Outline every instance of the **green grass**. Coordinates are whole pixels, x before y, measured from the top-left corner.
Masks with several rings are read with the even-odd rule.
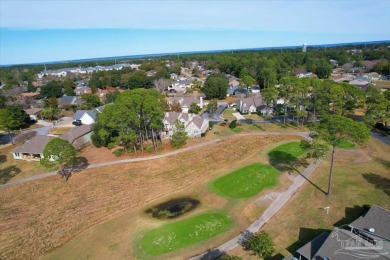
[[[300,147],[300,142],[291,142],[284,144],[277,147],[269,151],[268,155],[272,161],[284,161],[289,162],[287,161],[292,161],[304,154],[306,151]]]
[[[273,186],[277,184],[277,179],[279,172],[274,168],[272,166],[258,163],[255,163],[230,173],[218,179],[212,183],[212,188],[218,193],[234,198],[245,198],[250,197],[258,193],[265,188]]]
[[[208,239],[220,233],[227,231],[233,223],[226,215],[219,213],[207,213],[170,224],[152,230],[146,233],[141,240],[142,249],[147,253],[151,255],[158,255],[173,251]]]
[[[352,149],[356,148],[356,145],[353,143],[349,141],[345,140],[343,140],[343,142],[342,140],[338,146],[339,149]]]

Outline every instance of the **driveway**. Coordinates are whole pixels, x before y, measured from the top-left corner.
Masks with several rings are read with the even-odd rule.
[[[379,133],[375,131],[372,131],[371,133],[372,137],[388,145],[390,145],[390,136],[382,134],[383,133]]]
[[[243,116],[239,113],[232,113],[232,115],[236,117],[237,120],[245,120],[245,117]]]

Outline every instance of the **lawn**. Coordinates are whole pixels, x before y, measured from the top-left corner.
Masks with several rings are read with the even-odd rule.
[[[300,142],[291,142],[284,144],[277,147],[271,150],[268,154],[268,155],[271,160],[278,161],[292,161],[301,156],[305,153],[305,150],[300,147]]]
[[[231,113],[236,113],[237,111],[231,108],[226,108],[223,112],[221,116],[222,116],[222,118],[231,120],[235,120],[237,118]]]
[[[221,193],[227,196],[234,198],[245,198],[250,197],[258,193],[265,188],[270,187],[276,185],[279,172],[274,168],[272,166],[258,163],[255,163],[250,165],[232,172],[218,179],[212,183],[212,187],[217,193]]]
[[[147,232],[141,240],[141,248],[147,253],[151,255],[159,255],[185,247],[210,238],[228,230],[232,224],[232,222],[226,215],[219,213],[207,213],[166,225]]]
[[[356,148],[356,145],[353,143],[349,141],[345,140],[343,140],[338,146],[339,149],[352,149]]]
[[[68,132],[73,128],[75,127],[54,127],[56,128],[52,128],[50,131],[50,134],[56,135],[60,135],[64,134]]]

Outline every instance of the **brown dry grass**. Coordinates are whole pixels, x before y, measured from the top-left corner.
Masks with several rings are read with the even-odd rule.
[[[30,162],[18,160],[14,160],[13,155],[12,157],[11,151],[18,147],[15,145],[11,145],[0,149],[0,156],[1,160],[0,169],[0,183],[4,183],[17,180],[36,175],[47,172],[49,171],[38,163],[40,162]],[[15,170],[7,174],[7,169],[11,169],[11,168]]]
[[[157,160],[86,170],[71,177],[68,182],[64,182],[57,176],[29,182],[1,190],[0,205],[0,214],[2,221],[0,225],[0,257],[8,259],[32,259],[47,253],[63,244],[90,227],[121,215],[125,212],[143,208],[145,204],[165,195],[181,191],[196,190],[203,183],[203,191],[205,183],[219,174],[229,172],[234,168],[258,159],[258,152],[265,146],[269,146],[281,141],[298,139],[293,137],[274,136],[276,137],[242,137],[224,141],[204,148]],[[134,254],[127,244],[125,254]],[[122,233],[117,236],[132,236],[131,233]],[[211,202],[216,200],[214,205],[219,203],[219,199],[209,198]],[[246,219],[238,223],[247,224]],[[101,253],[98,247],[94,252]],[[102,249],[108,258],[109,253]],[[126,231],[127,226],[120,229]],[[227,235],[234,236],[233,232]],[[192,247],[193,251],[198,247]],[[210,241],[214,243],[220,241]]]
[[[66,133],[73,128],[75,127],[55,127],[50,130],[50,134],[55,135],[61,135]]]

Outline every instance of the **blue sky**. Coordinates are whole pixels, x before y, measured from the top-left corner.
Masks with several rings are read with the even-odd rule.
[[[225,1],[221,0],[174,1],[156,0],[133,1],[117,0],[106,1],[102,0],[0,0],[0,65],[13,64],[130,55],[174,52],[265,47],[299,45],[303,43],[314,44],[383,40],[390,40],[390,1],[386,0],[300,0],[236,0]]]

